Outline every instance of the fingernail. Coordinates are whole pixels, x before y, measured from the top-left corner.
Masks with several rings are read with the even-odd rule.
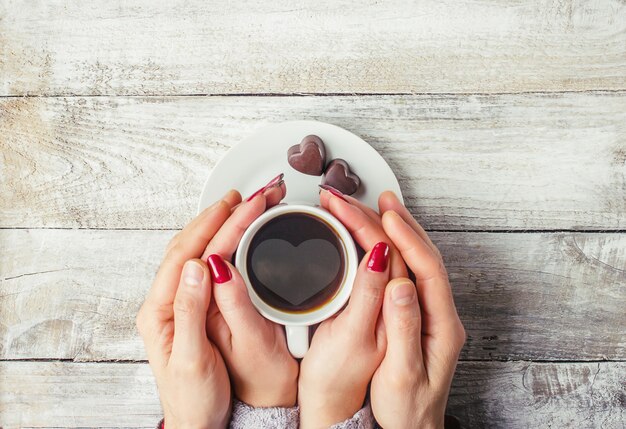
[[[204,271],[198,263],[191,261],[189,261],[184,264],[182,275],[184,284],[188,286],[196,287],[201,285],[204,277]]]
[[[264,189],[263,193],[265,193],[275,188],[278,188],[285,183],[285,181],[281,179],[280,181],[270,186],[265,189]]]
[[[329,192],[333,195],[347,202],[345,198],[343,193],[330,185],[322,184],[317,186],[321,187],[320,188]]]
[[[384,212],[383,215],[388,217],[392,217],[394,222],[400,222],[404,224],[406,224],[406,223],[402,217],[395,211],[391,209]]]
[[[285,182],[283,181],[284,173],[281,173],[275,177],[271,180],[264,186],[255,192],[246,199],[246,202],[248,202],[254,198],[256,196],[270,188],[280,186],[280,185]]]
[[[401,306],[405,306],[410,304],[414,301],[416,294],[415,288],[412,283],[408,282],[404,282],[394,286],[391,292],[391,296],[393,301],[395,305]]]
[[[229,268],[221,256],[217,254],[211,254],[207,259],[207,264],[210,270],[212,278],[214,282],[219,284],[224,283],[228,281],[232,278],[232,275]]]
[[[387,268],[389,256],[389,246],[383,242],[379,242],[373,247],[367,264],[367,268],[371,271],[380,272],[384,272]]]

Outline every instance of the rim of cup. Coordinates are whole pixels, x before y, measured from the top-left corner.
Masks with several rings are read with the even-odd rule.
[[[248,290],[249,295],[255,308],[266,318],[276,323],[291,326],[305,326],[317,324],[333,315],[345,305],[349,298],[357,272],[358,261],[356,246],[349,232],[342,223],[329,212],[320,207],[303,204],[287,204],[283,203],[269,209],[255,220],[245,231],[236,252],[235,265],[241,274]],[[247,254],[253,237],[260,229],[264,225],[272,219],[287,213],[306,213],[320,218],[332,227],[337,234],[341,242],[345,260],[344,277],[340,287],[331,300],[311,311],[295,312],[284,311],[271,306],[261,299],[252,286],[248,276],[247,263]]]

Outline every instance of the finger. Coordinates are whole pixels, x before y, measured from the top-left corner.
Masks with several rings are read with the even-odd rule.
[[[207,314],[207,321],[206,325],[208,338],[222,351],[222,355],[231,349],[231,339],[232,339],[230,330],[218,308],[214,298],[212,299]]]
[[[148,305],[159,307],[172,304],[177,290],[183,265],[188,260],[199,257],[211,239],[230,216],[230,206],[226,201],[221,200],[201,215],[201,220],[185,229],[177,244],[168,252],[161,265],[146,299]]]
[[[424,317],[429,322],[424,325],[431,334],[438,330],[452,328],[454,324],[458,322],[458,318],[446,271],[441,260],[434,254],[432,250],[406,222],[394,211],[388,211],[383,214],[383,226],[386,233],[396,246],[411,270],[415,274],[418,294]]]
[[[375,330],[377,348],[380,350],[385,351],[387,348],[386,325],[385,327],[384,318],[382,312],[379,315],[376,325],[376,332]],[[383,302],[384,305],[384,299]]]
[[[274,186],[267,189],[262,192],[266,198],[267,204],[267,208],[269,208],[279,204],[286,195],[286,186],[284,182],[282,182]],[[233,207],[233,211],[237,209],[241,205],[246,201],[243,201]]]
[[[220,202],[226,203],[231,209],[241,202],[241,195],[237,190],[231,189],[219,200],[204,209],[180,231],[169,242],[166,248],[166,254],[182,240],[184,240],[191,234],[195,234],[199,224],[206,222],[206,218],[211,215],[211,214]]]
[[[378,201],[380,213],[383,213],[387,211],[392,210],[399,214],[400,216],[435,252],[435,254],[439,255],[439,251],[433,243],[426,232],[408,210],[404,205],[392,191],[384,191],[379,197]]]
[[[236,190],[234,189],[230,189],[226,194],[223,199],[230,207],[234,207],[235,206],[241,202],[242,198],[241,194]]]
[[[345,196],[346,200],[351,204],[357,207],[363,211],[367,216],[377,224],[382,226],[382,221],[380,216],[378,212],[373,209],[355,198],[350,196]]]
[[[264,193],[266,200],[266,208],[270,208],[280,203],[283,198],[285,197],[286,193],[286,186],[284,182],[279,185],[279,186],[268,189]]]
[[[380,225],[382,224],[380,215],[375,210],[353,197],[345,195],[341,195],[340,198],[342,198],[346,201],[362,210],[367,216],[375,222]],[[328,210],[328,204],[331,198],[332,198],[332,194],[326,189],[322,189],[320,193],[320,205],[324,208]]]
[[[365,335],[371,335],[375,334],[376,325],[383,301],[385,287],[389,279],[389,252],[390,248],[388,244],[384,242],[378,242],[372,249],[363,259],[359,265],[353,288],[346,311],[341,315],[348,318],[352,324],[354,330]]]
[[[233,211],[231,216],[223,224],[223,225],[206,246],[201,258],[204,260],[211,254],[219,254],[225,259],[230,260],[238,246],[242,236],[251,223],[265,211],[266,207],[266,199],[264,194],[259,194],[251,200],[243,203]]]
[[[166,255],[181,239],[185,239],[189,233],[195,233],[195,230],[198,223],[206,222],[206,217],[212,212],[215,207],[220,201],[224,201],[231,209],[241,202],[241,196],[239,192],[233,189],[227,192],[222,199],[218,201],[206,208],[199,214],[182,230],[177,233],[168,244],[166,248]]]
[[[215,207],[220,201],[222,201],[232,208],[241,202],[241,195],[236,189],[231,189],[221,198],[223,199],[217,201],[208,207],[202,210],[180,233],[188,233],[193,230],[198,223],[202,223],[204,218],[210,213],[211,209]]]
[[[273,188],[280,188],[282,195],[281,200],[286,193],[286,188],[284,184],[284,174],[280,172],[280,174],[271,179],[269,182],[253,193],[247,198],[246,198],[244,202],[250,201],[254,198],[260,194],[267,196],[271,193]]]
[[[208,345],[208,341],[206,333],[206,316],[210,301],[211,291],[210,275],[206,266],[202,261],[196,259],[188,261],[184,264],[179,286],[174,301],[174,335],[171,359],[183,361],[195,360],[200,356]]]
[[[171,323],[171,311],[166,314],[156,311],[144,302],[137,315],[136,326],[143,341],[147,356],[153,370],[157,376],[164,367],[166,367],[171,350],[171,340],[173,333],[173,323]]]
[[[249,338],[249,334],[258,335],[260,327],[264,326],[264,319],[257,311],[253,305],[248,293],[245,283],[241,275],[231,264],[227,262],[218,254],[212,254],[207,258],[214,286],[214,298],[220,313],[229,329],[232,337],[232,343],[238,339]],[[228,349],[228,344],[217,345],[221,349],[223,348]]]
[[[333,196],[329,202],[329,210],[348,230],[357,243],[366,251],[369,251],[376,243],[389,241],[382,227],[373,221],[362,211],[357,207],[337,197]],[[392,243],[390,243],[390,278],[407,277],[407,271],[404,262]]]
[[[425,374],[425,370],[422,355],[420,309],[415,286],[408,278],[398,278],[390,281],[386,289],[383,307],[383,314],[386,332],[387,348],[385,357],[394,369],[400,371],[405,375],[419,376]]]

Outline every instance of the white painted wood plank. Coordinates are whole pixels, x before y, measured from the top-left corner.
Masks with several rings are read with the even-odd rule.
[[[162,415],[157,389],[148,364],[76,364],[64,362],[0,362],[0,426],[5,429],[31,427],[94,427],[113,428],[118,427],[155,428]]]
[[[537,0],[522,2],[435,0],[369,2],[324,0],[309,4],[293,0],[268,1],[237,4],[226,0],[207,2],[196,0],[173,2],[141,0],[129,4],[117,1],[68,2],[63,0],[26,2],[5,0],[0,3],[0,95],[70,95],[276,93],[413,93],[567,91],[626,88],[626,5],[620,0],[561,1]]]
[[[626,339],[623,334],[626,321],[623,304],[626,293],[626,234],[594,234],[572,233],[547,234],[491,233],[435,233],[431,236],[444,255],[453,287],[457,307],[468,334],[468,341],[462,353],[462,359],[483,360],[596,360],[600,359],[621,360],[626,359]],[[50,358],[89,361],[145,359],[143,347],[135,328],[135,316],[149,287],[172,231],[44,230],[0,230],[0,359]]]
[[[626,363],[597,362],[593,363],[547,363],[461,362],[457,368],[448,404],[448,413],[458,417],[463,428],[569,428],[592,429],[624,429],[626,425],[626,416],[624,404],[624,375],[626,371]]]
[[[201,188],[212,166],[235,144],[268,123],[297,119],[314,119],[334,123],[362,136],[377,149],[397,173],[409,207],[427,229],[467,230],[556,229],[626,229],[626,92],[549,95],[309,97],[223,97],[127,98],[121,97],[0,99],[0,170],[0,227],[158,228],[181,228],[193,215]]]
[[[623,307],[626,296],[626,234],[534,234],[438,233],[433,235],[434,242],[439,246],[447,266],[459,313],[468,333],[468,338],[461,358],[472,359],[521,359],[546,360],[624,359],[626,355],[626,314]]]
[[[459,418],[463,428],[529,428],[562,427],[620,429],[624,427],[623,387],[623,375],[626,370],[626,363],[620,362],[586,363],[460,362],[454,380],[447,412]],[[155,384],[147,364],[80,363],[56,362],[0,362],[0,425],[6,429],[21,427],[117,427],[150,428],[155,426],[161,415]]]

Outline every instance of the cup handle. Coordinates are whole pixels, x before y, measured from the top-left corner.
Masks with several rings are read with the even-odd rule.
[[[309,347],[309,326],[285,326],[287,343],[289,350],[293,357],[298,358],[303,358],[305,354]]]

